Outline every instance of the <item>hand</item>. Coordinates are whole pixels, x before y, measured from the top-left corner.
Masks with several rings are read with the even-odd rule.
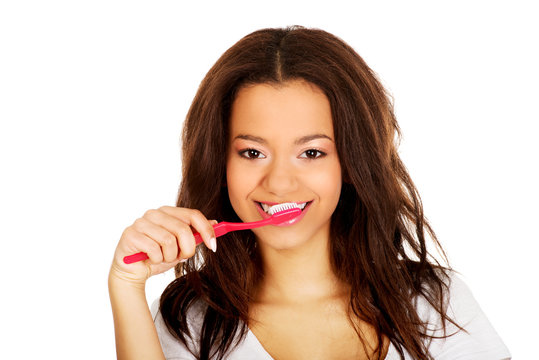
[[[208,220],[200,211],[192,209],[166,206],[157,209],[149,210],[140,218],[124,230],[116,249],[109,276],[118,279],[138,284],[144,284],[149,277],[167,271],[182,261],[192,257],[195,253],[196,244],[191,227],[196,231],[200,233],[206,246],[211,249],[216,240],[212,225],[217,224],[216,220]],[[131,264],[124,264],[123,257],[144,251],[150,258],[144,261]]]

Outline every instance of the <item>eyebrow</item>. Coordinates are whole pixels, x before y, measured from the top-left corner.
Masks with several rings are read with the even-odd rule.
[[[294,141],[294,145],[301,145],[313,140],[323,138],[323,139],[327,139],[333,142],[333,139],[332,139],[328,136],[324,134],[311,134],[313,135],[308,135],[298,138]],[[267,142],[264,138],[256,136],[244,134],[240,134],[234,138],[234,140],[238,139],[242,139],[257,142],[263,144],[267,144]]]

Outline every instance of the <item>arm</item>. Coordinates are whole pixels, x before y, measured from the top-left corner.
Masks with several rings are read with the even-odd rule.
[[[125,281],[117,278],[112,273],[109,277],[109,292],[114,321],[117,359],[165,359],[158,337],[156,329],[148,306],[146,300],[144,285],[131,283]]]
[[[211,223],[199,211],[190,209],[164,206],[156,210],[149,210],[143,217],[136,220],[134,224],[125,229],[117,246],[110,271],[108,283],[114,322],[117,355],[118,359],[165,359],[156,328],[145,295],[145,283],[149,277],[169,270],[181,261],[194,255],[196,244],[191,227],[198,231],[202,235],[207,246],[211,248],[215,237]],[[148,259],[143,262],[128,264],[123,263],[123,257],[143,251],[148,255]]]

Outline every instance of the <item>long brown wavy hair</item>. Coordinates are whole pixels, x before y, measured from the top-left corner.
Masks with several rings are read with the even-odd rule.
[[[324,31],[295,26],[282,29],[263,29],[246,36],[224,53],[203,79],[185,120],[182,138],[183,148],[182,177],[177,206],[198,209],[208,218],[223,221],[241,221],[232,208],[226,187],[226,159],[229,117],[231,106],[239,89],[245,85],[265,83],[279,84],[292,80],[303,80],[316,85],[325,93],[330,103],[337,150],[343,172],[343,184],[339,202],[331,221],[331,262],[335,274],[350,286],[349,313],[351,320],[362,320],[372,325],[378,335],[378,351],[385,335],[404,359],[405,350],[415,359],[429,359],[427,326],[418,315],[414,302],[421,296],[440,314],[445,331],[446,321],[454,322],[446,315],[449,265],[443,266],[427,251],[427,232],[447,265],[447,259],[433,231],[424,215],[420,197],[396,150],[401,134],[394,114],[391,97],[382,86],[376,75],[353,49],[340,39]],[[254,235],[251,231],[228,233],[219,242],[219,250],[216,254],[202,246],[197,248],[197,255],[176,268],[176,279],[165,289],[160,302],[160,310],[170,333],[186,344],[190,334],[185,315],[194,302],[205,304],[201,334],[192,339],[201,350],[194,355],[199,359],[222,358],[247,335],[249,320],[248,309],[253,297],[253,290],[261,277],[262,269]],[[382,352],[376,351],[380,360]]]

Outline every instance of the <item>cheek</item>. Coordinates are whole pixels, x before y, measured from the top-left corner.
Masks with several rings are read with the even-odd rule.
[[[245,199],[252,188],[253,176],[246,176],[245,172],[240,165],[234,161],[230,161],[227,165],[227,187],[230,200],[232,205],[236,209],[242,199]]]
[[[303,179],[309,183],[311,188],[316,190],[323,197],[332,202],[332,198],[337,197],[337,200],[340,195],[342,183],[341,168],[338,163],[324,165],[324,168],[317,171],[309,172],[308,176]]]

